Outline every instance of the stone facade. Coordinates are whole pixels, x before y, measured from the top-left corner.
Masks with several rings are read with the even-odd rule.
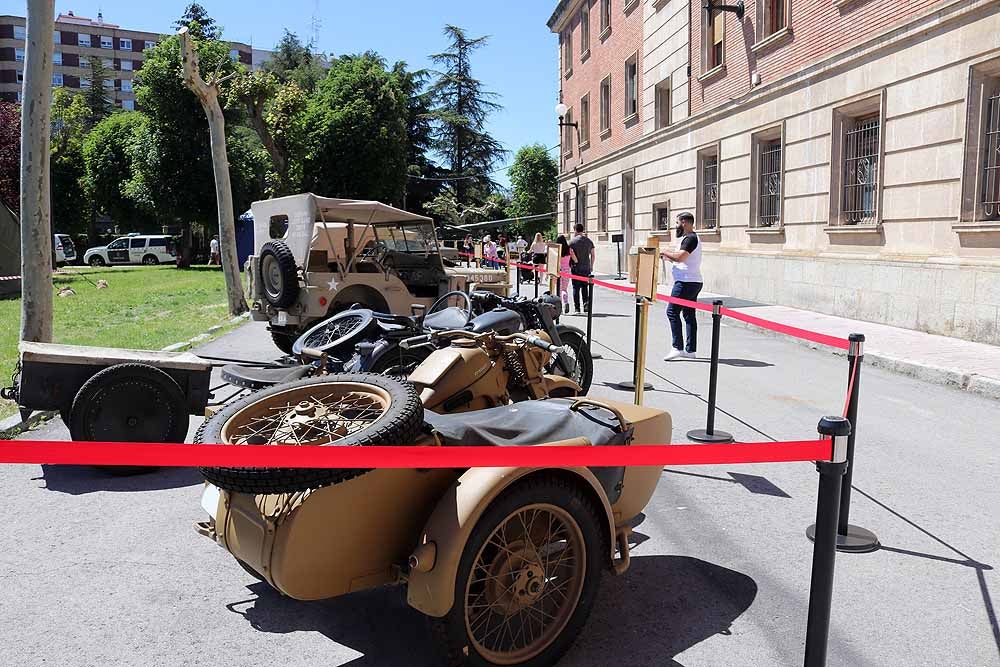
[[[723,68],[704,68],[702,2],[639,0],[642,13],[643,94],[641,136],[575,164],[567,159],[560,180],[560,212],[564,223],[576,218],[575,182],[586,189],[587,227],[598,246],[598,272],[614,272],[617,259],[610,235],[622,231],[635,247],[682,209],[694,212],[703,231],[706,290],[1000,345],[1000,218],[996,209],[997,183],[986,180],[1000,106],[1000,4],[994,0],[944,0],[903,3],[895,0],[785,0],[785,29],[760,38],[764,0],[749,1],[742,22],[732,13],[724,15]],[[657,127],[655,85],[669,76],[672,92],[670,124]],[[598,188],[607,183],[607,232],[599,226]],[[558,33],[575,3],[564,2],[549,24]],[[623,180],[635,182],[631,217],[623,200]],[[620,44],[604,57],[592,50],[590,58],[619,58],[631,49]],[[574,74],[561,82],[565,92],[585,83]],[[761,156],[778,155],[773,172]],[[710,230],[703,224],[714,215],[719,223]],[[771,205],[774,218],[763,215]]]

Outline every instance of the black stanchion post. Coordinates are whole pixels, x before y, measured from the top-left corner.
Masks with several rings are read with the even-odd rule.
[[[847,471],[842,480],[837,537],[837,549],[842,552],[863,553],[877,550],[880,545],[878,538],[872,531],[849,523],[850,502],[855,455],[855,443],[857,431],[857,414],[860,389],[860,378],[864,355],[863,350],[865,339],[863,334],[854,333],[849,335],[848,364],[848,399],[846,417],[852,426],[847,442],[847,454],[848,464]],[[814,540],[815,526],[810,526],[807,530],[807,537]]]
[[[520,272],[520,268],[518,265],[519,261],[513,263],[514,269],[514,275],[516,286],[516,292],[517,296],[520,296],[521,288]]]
[[[852,431],[851,423],[844,417],[824,417],[819,422],[818,433],[831,437],[832,453],[830,462],[816,462],[817,470],[820,474],[817,502],[815,532],[807,623],[804,667],[824,667],[826,663],[837,543],[837,533],[841,496],[841,488],[845,473],[849,468],[847,451],[849,437]]]
[[[592,274],[587,277],[588,285],[588,300],[587,319],[586,332],[588,351],[592,359],[603,359],[602,355],[593,352],[591,343],[592,339],[592,321],[594,301],[594,280]]]
[[[715,422],[719,354],[721,330],[721,308],[724,302],[716,299],[713,303],[712,324],[712,335],[708,403],[706,428],[692,430],[687,433],[687,437],[695,442],[710,443],[729,443],[734,442],[733,436],[729,433],[722,431],[716,431],[714,427]]]
[[[537,299],[539,295],[539,286],[540,278],[539,278],[537,266],[533,266],[534,288],[534,297]]]

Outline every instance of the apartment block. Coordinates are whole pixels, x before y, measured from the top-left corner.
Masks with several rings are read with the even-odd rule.
[[[560,39],[561,99],[575,112],[568,122],[581,120],[579,99],[600,99],[605,72],[610,73],[610,137],[602,144],[590,108],[590,146],[579,148],[570,132],[564,133],[559,208],[563,228],[580,219],[598,246],[598,272],[613,272],[617,261],[613,234],[625,235],[624,255],[646,242],[650,233],[669,233],[675,213],[691,210],[704,244],[705,290],[1000,345],[1000,2],[983,0],[746,0],[740,17],[735,0],[563,0],[548,23]],[[633,92],[628,66],[632,57],[637,63],[638,119],[627,120]],[[592,39],[605,7],[609,8],[613,31],[604,42]],[[586,16],[590,15],[590,52],[585,59],[579,47]]]
[[[64,87],[78,89],[89,87],[89,57],[99,57],[110,74],[105,84],[109,98],[118,108],[135,109],[133,78],[142,65],[144,50],[153,46],[163,37],[160,33],[128,29],[104,21],[101,13],[94,19],[78,16],[71,11],[58,15],[55,22],[53,87]],[[25,17],[0,15],[0,99],[8,101],[20,101],[23,75],[23,64],[25,49]],[[255,52],[259,62],[265,62],[270,52],[253,49],[248,45],[232,42],[230,56],[249,68],[253,68]]]

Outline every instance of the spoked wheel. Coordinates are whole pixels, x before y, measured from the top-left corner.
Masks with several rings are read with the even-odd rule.
[[[388,376],[403,379],[407,378],[411,372],[429,356],[430,351],[425,348],[417,348],[406,350],[397,347],[387,352],[375,362],[369,370],[369,372],[382,374]]]
[[[352,309],[343,311],[327,319],[306,331],[295,342],[292,348],[292,353],[296,355],[300,354],[303,348],[312,348],[331,353],[358,341],[373,326],[374,322],[372,311],[365,309]]]
[[[453,609],[437,626],[444,631],[449,649],[449,664],[458,664],[467,654],[469,663],[480,665],[552,665],[567,650],[586,621],[599,584],[602,539],[596,511],[580,490],[559,478],[535,478],[507,490],[481,517],[463,552]]]
[[[241,445],[285,444],[306,446],[403,445],[412,443],[418,435],[423,421],[423,408],[413,386],[388,377],[368,374],[344,374],[320,376],[281,384],[245,397],[229,405],[206,422],[195,438],[195,442]],[[299,491],[345,481],[366,472],[362,469],[327,469],[241,468],[214,467],[200,469],[208,481],[224,489],[248,493],[279,493]]]
[[[585,337],[582,333],[567,327],[559,326],[558,331],[561,342],[570,351],[561,353],[562,361],[557,357],[553,357],[545,369],[547,373],[567,377],[577,383],[581,388],[581,394],[586,395],[589,391],[593,377],[593,360]]]

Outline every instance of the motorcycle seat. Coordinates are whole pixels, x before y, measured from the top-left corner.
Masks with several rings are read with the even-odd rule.
[[[633,428],[622,431],[618,420],[610,410],[592,405],[587,405],[575,410],[570,409],[576,399],[550,399],[518,402],[510,405],[467,412],[444,414],[425,412],[424,420],[437,434],[444,446],[531,446],[585,437],[594,445],[624,445],[632,438]]]

